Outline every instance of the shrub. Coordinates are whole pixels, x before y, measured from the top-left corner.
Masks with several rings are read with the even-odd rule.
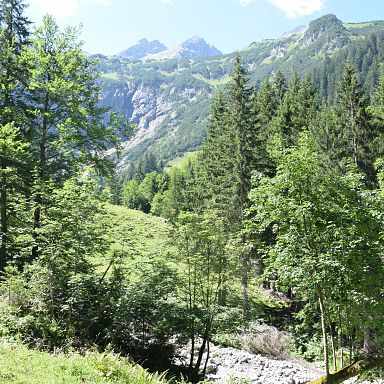
[[[289,343],[290,339],[288,333],[279,331],[276,327],[265,325],[256,321],[250,323],[247,329],[246,329],[240,334],[237,337],[240,342],[243,349],[255,354],[260,354],[281,359],[286,359],[289,355]]]

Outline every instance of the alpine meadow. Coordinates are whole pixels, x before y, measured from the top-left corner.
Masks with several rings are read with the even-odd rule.
[[[293,384],[384,383],[384,21],[343,22],[333,14],[324,14],[279,38],[259,40],[233,53],[223,53],[198,35],[170,48],[159,41],[144,39],[114,55],[87,52],[82,37],[88,26],[62,27],[70,15],[90,9],[96,18],[100,6],[108,13],[119,1],[74,1],[0,0],[0,383],[30,384],[90,383],[131,384]],[[243,1],[234,0],[230,6],[262,11],[266,7],[284,9],[290,21],[325,9],[327,1]],[[150,1],[175,13],[182,1]],[[31,18],[39,5],[46,14],[37,22]],[[294,13],[287,4],[303,4]],[[134,9],[135,0],[123,6]],[[54,16],[54,7],[64,14]]]

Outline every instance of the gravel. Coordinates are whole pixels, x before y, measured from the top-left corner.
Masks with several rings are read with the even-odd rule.
[[[310,365],[300,361],[291,361],[279,360],[259,355],[252,354],[246,351],[233,348],[226,348],[215,346],[210,344],[210,356],[207,366],[207,379],[216,384],[304,384],[321,376],[322,372]],[[190,347],[188,345],[181,348],[178,352],[178,357],[174,362],[180,365],[185,365],[189,358]],[[344,383],[349,384],[357,382],[355,378]],[[384,384],[383,380],[373,382],[376,384]],[[204,355],[202,366],[204,365],[205,359]]]

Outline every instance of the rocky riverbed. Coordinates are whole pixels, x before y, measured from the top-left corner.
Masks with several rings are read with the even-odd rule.
[[[210,355],[207,366],[207,378],[216,384],[305,384],[312,380],[321,376],[322,372],[315,367],[300,361],[293,361],[278,360],[263,356],[252,354],[246,351],[233,348],[224,348],[212,345],[210,347]],[[189,356],[189,347],[185,346],[179,350],[178,357],[175,362],[177,364],[186,364]],[[356,379],[351,379],[345,383],[350,384],[357,382]],[[384,384],[384,381],[376,381],[375,384]],[[206,361],[204,356],[203,362]]]

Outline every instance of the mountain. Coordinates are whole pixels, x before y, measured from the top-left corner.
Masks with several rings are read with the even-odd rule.
[[[140,40],[134,45],[127,49],[119,53],[117,56],[130,59],[131,60],[139,60],[148,55],[157,54],[166,50],[168,50],[166,46],[157,40],[149,41],[145,38]]]
[[[211,97],[214,91],[229,82],[235,53],[208,57],[181,57],[166,59],[165,51],[149,61],[135,62],[123,57],[99,57],[99,69],[102,75],[103,103],[111,106],[116,111],[127,116],[138,125],[137,134],[132,141],[125,143],[120,164],[120,172],[127,172],[132,164],[147,153],[151,153],[166,162],[187,152],[197,150],[204,141]],[[259,85],[263,78],[279,70],[289,77],[294,69],[302,76],[308,74],[312,76],[315,85],[325,99],[331,100],[333,96],[345,62],[351,61],[362,74],[361,80],[367,92],[371,92],[376,83],[380,69],[380,63],[384,62],[384,21],[376,21],[360,23],[343,23],[333,15],[327,15],[311,22],[307,28],[302,28],[279,39],[268,39],[253,43],[238,52],[249,74],[252,86]],[[192,47],[199,46],[202,39],[198,38],[190,40]],[[183,43],[185,48],[191,45]]]
[[[299,34],[303,34],[306,30],[308,27],[305,25],[301,25],[303,26],[299,26],[294,29],[290,31],[285,32],[281,37],[282,38],[288,38],[294,35]]]
[[[206,57],[217,56],[222,55],[222,52],[218,50],[215,46],[209,44],[202,38],[198,36],[195,36],[176,46],[163,51],[158,53],[148,54],[143,60],[161,60],[181,58],[193,58]]]

